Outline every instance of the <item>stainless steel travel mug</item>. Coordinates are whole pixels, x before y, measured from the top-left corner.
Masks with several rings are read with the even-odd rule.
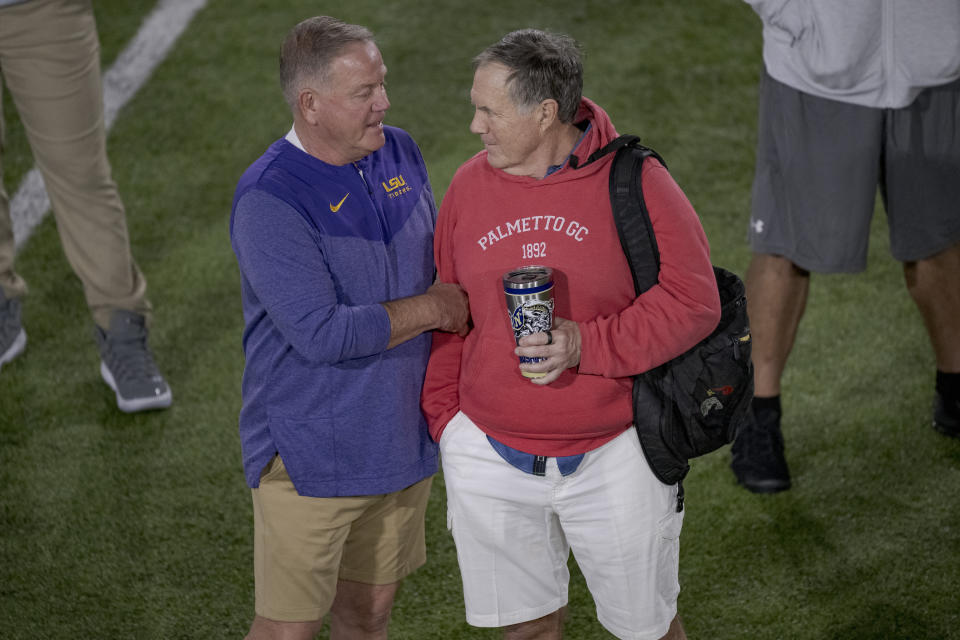
[[[543,266],[532,265],[517,268],[503,275],[502,279],[508,313],[516,342],[523,336],[551,329],[554,305],[552,268]],[[519,362],[538,362],[543,358],[529,358],[521,356]],[[521,372],[525,377],[541,377],[546,374]]]

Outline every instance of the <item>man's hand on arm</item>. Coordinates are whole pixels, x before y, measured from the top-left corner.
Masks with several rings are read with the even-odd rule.
[[[540,362],[520,364],[520,368],[525,371],[535,373],[546,373],[543,377],[529,379],[533,384],[546,385],[557,379],[563,371],[579,364],[581,353],[581,338],[578,323],[562,318],[553,318],[553,328],[548,332],[541,332],[521,337],[515,352],[518,356],[546,358]]]
[[[390,322],[391,332],[388,349],[433,329],[455,333],[464,337],[468,331],[469,309],[467,297],[459,285],[436,282],[423,294],[381,303],[387,311]]]

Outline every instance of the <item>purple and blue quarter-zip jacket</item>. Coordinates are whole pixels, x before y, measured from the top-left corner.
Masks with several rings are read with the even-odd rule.
[[[434,279],[433,235],[437,212],[424,163],[415,141],[403,130],[384,126],[385,146],[354,164],[330,166],[280,138],[243,175],[236,190],[230,222],[231,241],[240,267],[244,321],[243,346],[245,357],[239,425],[245,474],[249,487],[257,487],[263,467],[279,452],[299,494],[316,497],[381,494],[399,490],[437,472],[437,449],[429,437],[419,401],[431,340],[428,332],[387,351],[391,328],[383,302],[424,293]]]

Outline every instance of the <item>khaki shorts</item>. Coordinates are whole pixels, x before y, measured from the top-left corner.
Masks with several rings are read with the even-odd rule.
[[[252,489],[254,516],[254,565],[257,614],[271,620],[294,622],[319,620],[330,610],[339,579],[371,584],[389,584],[398,582],[424,563],[426,558],[424,519],[432,478],[427,478],[403,490],[389,494],[369,496],[320,498],[301,496],[296,492],[280,457],[276,456],[263,472],[259,488]]]

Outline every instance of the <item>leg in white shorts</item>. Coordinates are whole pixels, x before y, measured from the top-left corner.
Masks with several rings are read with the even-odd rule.
[[[568,579],[567,560],[571,548],[595,601],[599,622],[621,639],[653,639],[663,637],[677,612],[679,537],[684,513],[676,511],[677,486],[659,483],[650,470],[633,429],[629,429],[615,439],[586,455],[576,472],[562,477],[553,458],[544,477],[524,473],[503,460],[492,448],[483,432],[461,411],[448,423],[440,442],[448,500],[448,516],[456,544],[464,588],[467,621],[474,626],[499,627],[540,618],[567,604]]]

